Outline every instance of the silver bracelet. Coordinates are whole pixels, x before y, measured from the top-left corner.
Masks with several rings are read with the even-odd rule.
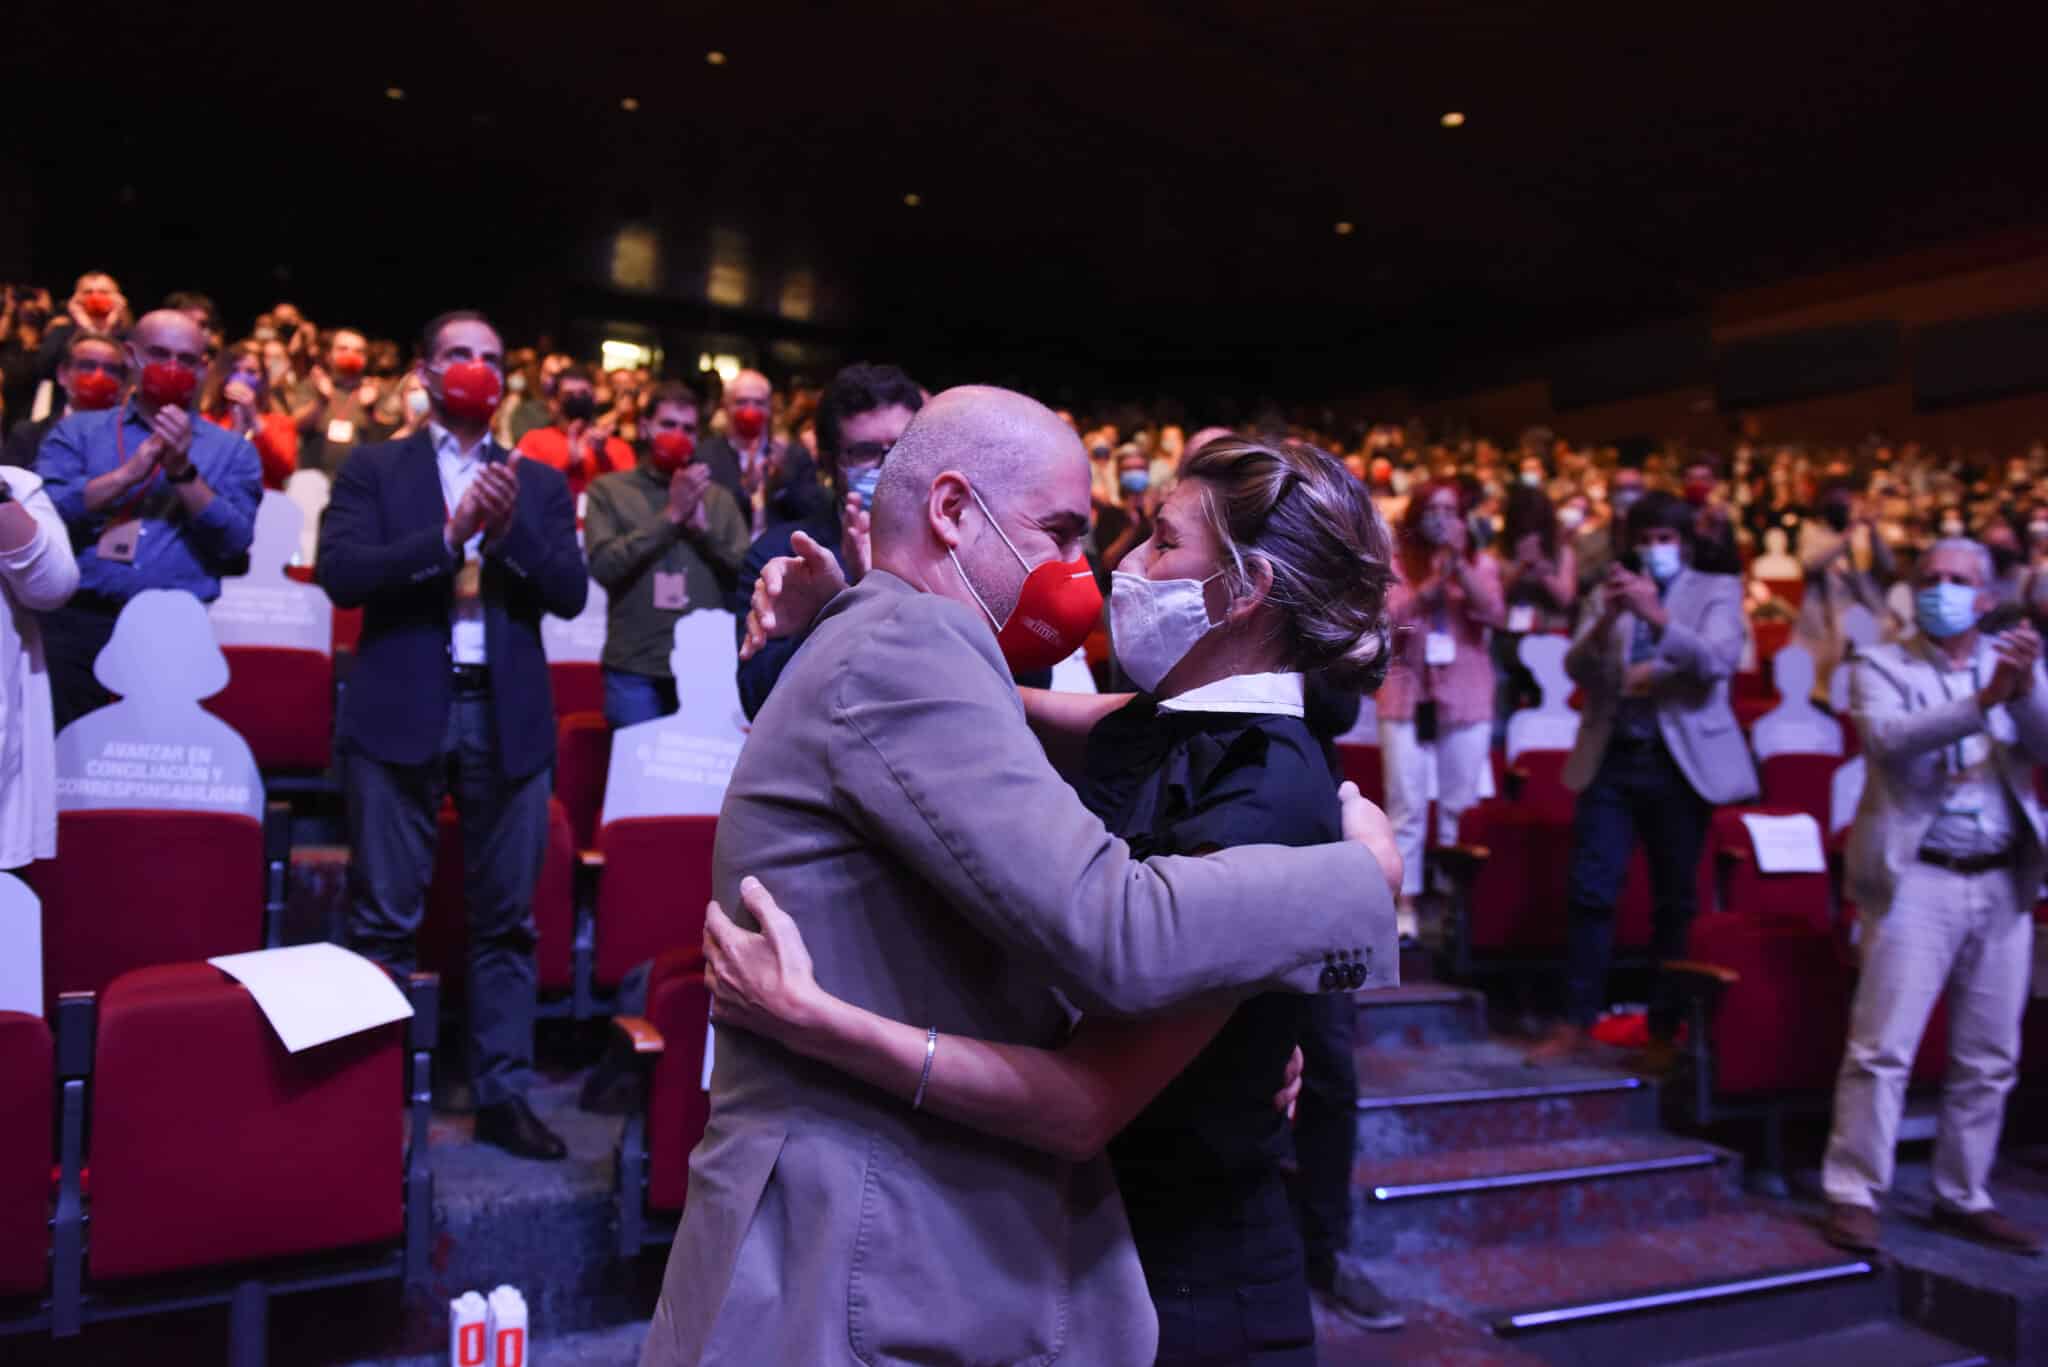
[[[938,1030],[934,1026],[928,1028],[927,1045],[921,1079],[911,1103],[914,1112],[921,1109],[929,1084],[938,1036]]]

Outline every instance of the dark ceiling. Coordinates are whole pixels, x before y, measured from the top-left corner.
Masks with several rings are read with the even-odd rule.
[[[101,260],[148,291],[208,287],[241,317],[287,293],[321,318],[395,331],[454,301],[484,301],[522,331],[641,319],[675,340],[717,330],[912,361],[932,381],[1000,375],[1067,392],[1341,394],[1396,382],[1436,387],[1481,379],[1549,344],[1698,310],[1721,291],[2048,218],[2038,35],[2019,28],[2031,5],[1717,3],[1712,5],[1354,4],[728,5],[441,1],[415,6],[64,8],[15,35],[4,62],[31,209],[25,268],[50,284]]]

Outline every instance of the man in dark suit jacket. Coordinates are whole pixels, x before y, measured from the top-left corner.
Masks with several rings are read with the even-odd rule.
[[[452,789],[461,821],[469,926],[467,985],[478,1138],[531,1158],[562,1158],[565,1146],[528,1108],[536,982],[531,904],[546,844],[555,730],[549,675],[539,636],[543,612],[573,618],[585,603],[588,576],[575,538],[574,507],[561,474],[536,461],[512,459],[489,438],[489,422],[502,392],[502,342],[481,314],[455,312],[434,320],[423,335],[421,376],[432,406],[429,425],[406,440],[360,447],[338,474],[320,531],[317,579],[337,605],[365,607],[363,631],[336,728],[351,840],[349,941],[356,950],[396,971],[410,970],[434,854],[437,807]]]
[[[727,432],[708,437],[698,448],[695,458],[710,471],[712,481],[727,488],[748,515],[751,535],[758,536],[774,523],[806,521],[833,510],[833,494],[819,481],[816,465],[800,441],[776,441],[768,428],[773,390],[767,378],[758,371],[742,370],[726,388],[722,402],[727,420]]]

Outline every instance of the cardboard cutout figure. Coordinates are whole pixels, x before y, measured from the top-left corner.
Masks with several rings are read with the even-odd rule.
[[[1856,655],[1861,649],[1879,641],[1882,636],[1882,627],[1873,614],[1861,604],[1852,604],[1841,613],[1840,624],[1843,637],[1849,646],[1829,681],[1829,704],[1839,716],[1848,716],[1850,708],[1850,672]]]
[[[44,1003],[42,976],[42,918],[39,898],[26,884],[12,874],[0,873],[0,1011],[17,1011],[41,1017]]]
[[[1576,742],[1581,717],[1568,703],[1573,686],[1563,663],[1571,643],[1563,636],[1549,634],[1527,636],[1520,642],[1519,657],[1538,685],[1541,700],[1536,708],[1517,710],[1506,721],[1505,758],[1511,765],[1523,752],[1533,750],[1570,750]]]
[[[227,685],[229,670],[202,605],[188,591],[152,589],[139,592],[121,611],[110,640],[95,661],[95,676],[118,700],[77,718],[56,737],[58,810],[142,808],[239,812],[262,820],[265,794],[250,748],[231,727],[198,705]]]
[[[219,598],[206,609],[217,641],[224,646],[254,646],[303,650],[329,655],[332,649],[332,604],[320,588],[287,578],[284,569],[300,544],[305,514],[291,498],[274,490],[265,490],[255,519],[248,574],[223,579]]]
[[[544,654],[549,663],[598,663],[601,659],[607,633],[608,598],[602,586],[592,578],[583,611],[574,618],[566,619],[549,614],[542,617],[541,636]],[[728,622],[732,621],[730,614],[721,614]],[[687,615],[700,615],[702,610]]]
[[[1803,571],[1799,561],[1788,553],[1788,536],[1784,529],[1772,526],[1763,533],[1763,552],[1753,560],[1750,573],[1753,579],[1768,581],[1799,581],[1803,579]]]
[[[1752,729],[1752,749],[1759,762],[1777,754],[1798,753],[1840,756],[1844,747],[1839,721],[1818,708],[1812,701],[1815,668],[1812,654],[1798,643],[1788,643],[1772,658],[1774,681],[1781,702],[1758,719]]]
[[[735,618],[726,611],[707,609],[687,613],[675,623],[671,666],[677,685],[679,707],[676,713],[615,731],[603,807],[603,819],[677,815],[716,815],[749,726],[737,695]]]
[[[1866,781],[1865,757],[1859,754],[1837,767],[1831,782],[1829,834],[1836,834],[1848,828],[1853,822]]]
[[[296,555],[292,563],[305,566],[315,564],[319,523],[330,498],[331,485],[327,474],[317,470],[298,470],[286,479],[284,494],[303,514]]]

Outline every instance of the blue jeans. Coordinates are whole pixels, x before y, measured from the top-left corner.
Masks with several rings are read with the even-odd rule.
[[[677,689],[673,679],[646,676],[605,667],[603,671],[605,717],[613,730],[670,715],[678,709]]]
[[[1614,913],[1638,835],[1647,849],[1653,896],[1652,960],[1656,963],[1683,957],[1690,923],[1697,908],[1697,869],[1712,810],[1693,788],[1660,739],[1628,744],[1619,734],[1611,740],[1594,781],[1580,794],[1575,808],[1572,852],[1567,883],[1569,927],[1567,1019],[1582,1027],[1592,1024],[1601,1010],[1613,954]],[[1649,1022],[1652,1036],[1667,1041],[1675,1036],[1681,1013],[1676,998],[1659,974],[1650,1005]]]

